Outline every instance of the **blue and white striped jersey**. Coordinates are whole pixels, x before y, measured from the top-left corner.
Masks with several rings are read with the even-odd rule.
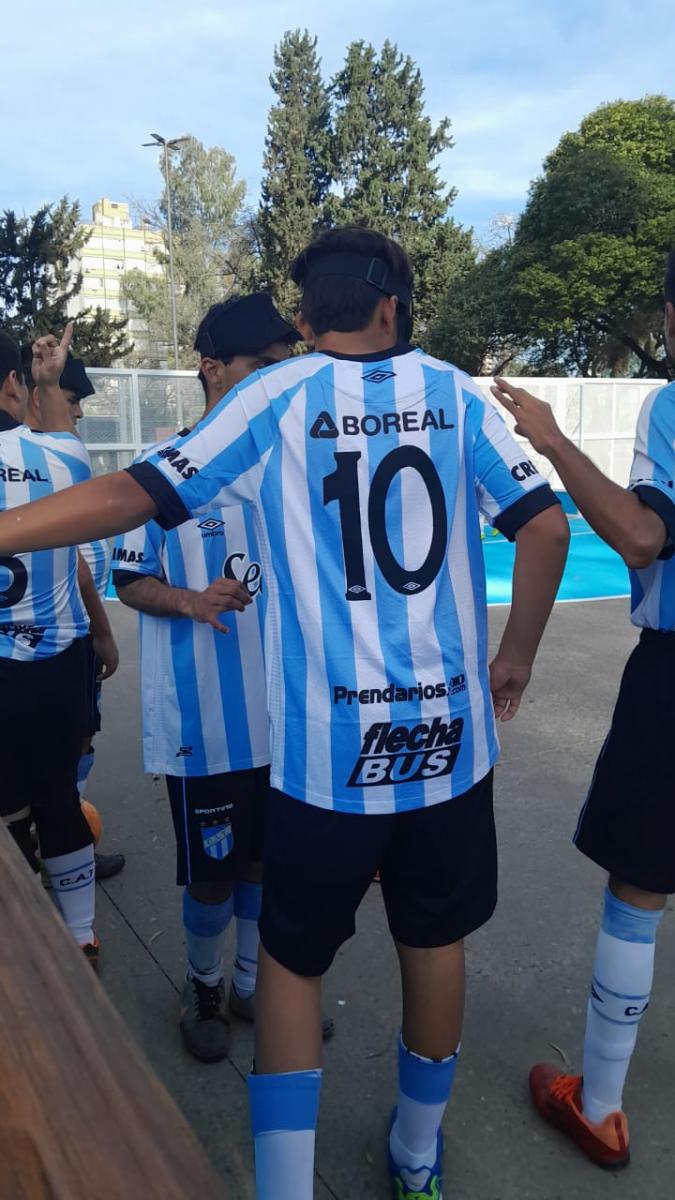
[[[81,599],[77,579],[77,551],[72,547],[0,558],[0,656],[28,662],[58,654],[88,631],[89,621]],[[77,435],[66,433],[37,433],[8,420],[4,413],[0,429],[0,510],[4,511],[43,497],[90,478],[91,474],[88,452]]]
[[[144,765],[147,772],[181,776],[210,775],[267,765],[270,759],[262,633],[265,596],[260,557],[251,507],[238,505],[224,510],[210,507],[202,516],[166,533],[155,521],[116,540],[113,555],[113,569],[155,576],[171,586],[201,590],[223,575],[242,580],[254,601],[244,613],[226,612],[222,620],[230,632],[225,636],[211,626],[186,619],[140,614]]]
[[[430,805],[467,791],[496,762],[498,747],[488,679],[487,613],[479,509],[510,538],[530,518],[557,500],[472,380],[447,364],[406,346],[358,361],[320,352],[296,358],[254,374],[231,392],[191,434],[128,470],[158,503],[159,520],[169,527],[212,508],[247,502],[253,506],[267,585],[265,651],[272,744],[272,786],[314,805],[357,813],[387,813]]]
[[[658,560],[645,569],[631,571],[631,620],[639,627],[668,631],[675,630],[675,484],[675,381],[650,393],[645,400],[638,421],[634,456],[629,487],[664,520],[669,536],[669,543]]]
[[[112,554],[111,546],[107,538],[80,545],[79,550],[88,565],[101,600],[105,600],[107,595],[110,574]]]

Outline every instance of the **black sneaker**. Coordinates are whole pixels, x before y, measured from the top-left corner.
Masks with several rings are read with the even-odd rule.
[[[180,1026],[182,1037],[187,1048],[194,1057],[203,1062],[218,1062],[227,1057],[230,1043],[230,1025],[223,981],[212,987],[207,985],[196,979],[192,978],[186,980],[182,993]]]
[[[125,857],[122,853],[106,854],[95,852],[94,856],[95,864],[95,877],[98,882],[112,877],[121,872],[125,865]]]

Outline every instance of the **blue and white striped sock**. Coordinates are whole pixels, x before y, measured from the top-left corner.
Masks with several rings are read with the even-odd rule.
[[[232,980],[236,993],[244,999],[253,995],[256,987],[258,950],[259,944],[258,925],[262,896],[262,885],[243,881],[237,881],[234,885],[234,914],[236,921],[236,955]]]
[[[408,1050],[401,1037],[399,1041],[399,1091],[396,1118],[390,1134],[390,1152],[396,1165],[413,1173],[432,1168],[436,1160],[438,1131],[452,1090],[459,1050],[448,1058],[440,1060],[431,1060]]]
[[[190,976],[211,987],[215,986],[223,979],[223,953],[225,933],[233,915],[233,901],[231,897],[219,904],[204,904],[192,897],[186,887],[183,896],[183,919],[187,946],[188,968]]]
[[[656,936],[662,912],[646,910],[629,905],[616,898],[608,888],[605,894],[604,914],[596,948],[591,995],[589,999],[583,1063],[582,1107],[585,1115],[592,1123],[600,1123],[609,1113],[621,1111],[623,1090],[641,1019],[648,1006],[652,987]]]
[[[313,1200],[314,1151],[322,1072],[318,1069],[305,1071],[267,1075],[249,1075],[248,1084],[251,1118],[255,1147],[256,1187],[257,1200]]]

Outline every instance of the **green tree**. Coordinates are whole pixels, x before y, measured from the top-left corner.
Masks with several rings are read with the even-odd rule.
[[[522,340],[513,334],[515,316],[510,299],[512,286],[509,246],[504,246],[492,250],[486,254],[449,288],[441,303],[427,340],[431,353],[454,364],[473,376],[489,373],[516,373],[518,356],[522,351]]]
[[[662,337],[662,283],[666,254],[675,241],[675,102],[661,95],[634,101],[620,101],[600,107],[583,120],[578,131],[566,134],[544,164],[544,173],[531,187],[528,203],[517,228],[511,255],[513,329],[526,339],[534,368],[543,369],[554,360],[566,370],[584,375],[625,374],[668,376],[669,368]]]
[[[29,341],[45,333],[62,331],[68,319],[69,308],[82,289],[82,273],[74,265],[87,240],[87,234],[81,225],[79,204],[63,197],[58,203],[41,207],[34,215],[19,217],[9,209],[0,219],[0,324],[20,342]],[[108,365],[131,350],[126,335],[127,319],[113,317],[99,309],[86,308],[75,317],[74,349],[93,365]]]
[[[274,52],[274,69],[269,81],[277,99],[269,113],[263,167],[261,202],[254,224],[257,260],[250,282],[255,286],[270,288],[282,310],[289,314],[295,310],[298,295],[287,277],[290,263],[326,220],[325,205],[331,181],[329,158],[331,111],[328,90],[322,80],[320,61],[317,54],[317,40],[304,31],[287,32]]]
[[[229,153],[220,147],[207,148],[195,138],[191,137],[171,153],[170,171],[174,266],[180,367],[194,364],[193,342],[197,324],[208,308],[236,290],[245,276],[250,252],[244,221],[245,183],[237,179],[235,161]],[[164,247],[155,253],[164,270],[164,275],[149,276],[139,271],[128,272],[123,281],[122,290],[137,316],[147,324],[149,332],[148,346],[140,349],[135,359],[140,363],[155,365],[160,361],[173,361],[171,310],[168,277],[168,222],[166,183],[156,208],[144,210],[144,216],[163,233]],[[159,164],[163,171],[163,155]]]
[[[449,119],[443,119],[435,129],[425,112],[423,80],[418,66],[387,40],[379,56],[373,47],[361,41],[349,45],[345,65],[332,82],[335,110],[332,149],[334,177],[339,189],[330,199],[330,211],[333,222],[367,225],[399,240],[411,258],[416,280],[416,332],[422,342],[436,317],[441,299],[447,288],[475,262],[472,235],[447,216],[457,192],[441,182],[438,157],[452,146]]]

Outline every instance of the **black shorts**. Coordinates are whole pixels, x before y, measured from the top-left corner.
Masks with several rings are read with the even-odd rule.
[[[261,939],[269,954],[288,969],[303,976],[320,976],[327,970],[341,945],[355,933],[355,914],[378,868],[390,930],[395,940],[410,947],[440,947],[460,940],[489,920],[497,901],[497,854],[493,807],[493,772],[463,795],[433,806],[391,815],[360,815],[323,809],[271,790],[264,859],[262,911],[259,924]]]
[[[86,662],[85,669],[85,701],[83,737],[93,737],[101,728],[101,697],[102,685],[97,678],[101,671],[102,665],[101,659],[95,654],[92,635],[88,635],[84,640]]]
[[[665,894],[675,892],[675,685],[675,634],[645,631],[626,665],[610,731],[598,760],[587,800],[582,810],[574,840],[579,850],[620,880],[645,890]]]
[[[58,655],[29,662],[0,658],[0,762],[2,766],[2,785],[0,789],[0,816],[9,817],[28,809],[36,825],[43,857],[50,857],[76,850],[92,842],[89,828],[81,812],[77,784],[77,771],[82,739],[85,654],[84,641],[81,637]]]
[[[166,776],[177,847],[177,884],[182,885],[233,880],[249,862],[259,862],[262,857],[269,792],[269,766],[209,776],[185,777]]]

